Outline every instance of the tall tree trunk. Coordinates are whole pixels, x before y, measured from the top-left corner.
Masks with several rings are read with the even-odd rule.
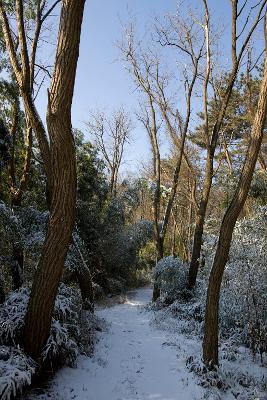
[[[34,279],[30,298],[25,319],[24,338],[25,351],[34,358],[38,359],[49,335],[55,300],[72,234],[75,218],[76,190],[76,173],[75,150],[71,124],[71,108],[79,49],[81,26],[85,0],[62,0],[62,4],[56,57],[54,71],[48,98],[47,124],[50,140],[51,165],[53,188],[51,206],[47,234]]]
[[[212,183],[213,171],[213,160],[214,154],[208,151],[205,174],[205,178],[202,196],[199,207],[196,212],[196,221],[194,234],[192,254],[189,270],[188,285],[189,289],[193,288],[196,282],[199,267],[201,250],[202,244],[203,231],[204,227],[205,219],[208,203]]]
[[[157,256],[157,261],[163,258],[164,252],[163,243],[164,245],[164,240],[160,233],[159,220],[160,216],[161,194],[161,187],[160,189],[161,181],[161,159],[160,152],[158,144],[157,134],[158,128],[157,129],[156,115],[151,94],[148,95],[152,119],[152,127],[147,127],[150,138],[152,148],[153,156],[153,164],[155,184],[155,190],[153,198],[153,217],[154,235],[154,239],[156,244]],[[152,300],[155,301],[160,297],[160,290],[158,287],[156,282],[154,282]]]
[[[110,193],[111,197],[115,197],[113,196],[114,188],[114,184],[115,174],[115,170],[113,166],[111,170],[110,186]]]
[[[230,204],[226,212],[221,225],[219,240],[210,276],[207,296],[205,322],[205,330],[203,344],[203,359],[208,368],[218,364],[218,319],[219,309],[220,289],[225,266],[228,258],[233,232],[237,219],[243,207],[247,197],[262,142],[264,125],[266,117],[267,103],[267,59],[265,59],[264,73],[261,86],[256,114],[252,129],[251,138],[237,188]]]

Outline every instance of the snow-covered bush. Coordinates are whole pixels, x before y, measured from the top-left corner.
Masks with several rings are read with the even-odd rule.
[[[11,290],[10,273],[10,269],[12,273],[17,271],[22,281],[27,281],[31,280],[37,262],[39,258],[41,249],[44,241],[48,216],[48,212],[41,212],[30,207],[29,208],[17,207],[12,209],[6,204],[0,201],[0,233],[1,237],[0,250],[0,258],[1,264],[5,283],[5,289],[7,292]],[[17,260],[14,256],[14,248],[19,249],[24,253],[24,261],[23,270],[22,272]]]
[[[234,232],[232,244],[228,262],[226,268],[221,299],[221,324],[222,332],[224,336],[238,335],[240,342],[250,347],[256,353],[262,354],[267,351],[267,207],[261,207],[253,217],[239,221]]]
[[[92,323],[92,317],[89,312],[82,311],[82,302],[81,297],[78,291],[61,283],[59,291],[56,299],[50,335],[43,352],[43,360],[63,365],[67,364],[71,365],[74,363],[78,353],[83,352],[90,353],[91,348],[86,348],[85,344],[86,340],[81,337],[81,331],[84,324],[86,324],[86,319],[88,316]],[[22,287],[22,288],[14,292],[9,296],[4,304],[0,306],[0,324],[1,328],[0,337],[0,344],[8,346],[17,346],[20,342],[21,332],[23,328],[24,320],[30,292],[29,288]],[[93,343],[93,333],[96,326],[97,319],[92,326],[87,324],[88,343]]]
[[[46,227],[48,218],[48,212],[41,212],[31,207],[27,208],[17,208],[13,210],[3,202],[0,202],[0,233],[3,229],[6,240],[21,245],[27,252],[39,255],[45,236]]]
[[[0,396],[1,400],[10,400],[11,397],[15,397],[20,394],[20,393],[25,386],[31,384],[32,377],[35,373],[36,365],[32,359],[28,357],[18,348],[4,346],[0,346]]]
[[[246,345],[252,349],[254,353],[262,354],[267,351],[267,250],[267,206],[255,209],[253,216],[239,220],[236,225],[233,236],[228,262],[227,262],[222,284],[220,304],[220,325],[222,338],[231,340],[235,345],[240,344]],[[206,267],[200,272],[200,282],[202,278],[202,294],[203,302],[205,302],[207,284],[209,271],[212,265],[218,237],[210,229],[208,234],[205,235],[204,249],[206,258]]]
[[[0,201],[0,235],[1,239],[0,244],[0,281],[2,281],[1,288],[1,296],[3,302],[5,289],[11,289],[10,271],[16,273],[21,274],[20,268],[17,262],[13,256],[13,248],[23,246],[23,242],[22,225],[20,220],[14,211],[7,205],[4,202]]]
[[[66,259],[65,264],[66,269],[70,272],[74,272],[80,269],[84,269],[84,263],[86,263],[87,259],[86,248],[84,243],[77,231],[76,229],[73,233],[73,235],[72,242],[69,248]]]
[[[79,291],[61,283],[56,299],[51,328],[50,335],[44,348],[42,355],[44,362],[51,366],[74,365],[78,353],[91,354],[92,352],[95,340],[95,331],[106,329],[104,322],[89,312],[82,310],[82,301]],[[20,347],[22,330],[24,325],[24,320],[30,293],[30,288],[23,287],[9,295],[4,304],[0,305],[0,398],[4,400],[9,398],[31,382],[31,377],[35,371],[35,365],[31,359],[25,355]]]
[[[2,229],[7,240],[20,241],[22,240],[21,229],[21,225],[20,221],[17,216],[11,209],[11,208],[4,203],[5,202],[0,201],[0,233]]]
[[[204,366],[200,356],[195,354],[188,357],[186,361],[187,366],[190,372],[194,372],[197,377],[198,384],[204,388],[205,388],[205,399],[214,400],[222,400],[226,398],[245,400],[265,400],[266,396],[267,382],[265,376],[265,371],[263,367],[254,364],[252,369],[251,365],[253,361],[248,353],[244,353],[241,351],[236,351],[236,358],[233,360],[222,359],[220,366],[217,370],[209,370]],[[224,350],[222,350],[223,356],[224,354]]]
[[[258,354],[261,356],[267,352],[267,207],[256,208],[253,215],[239,220],[234,231],[231,248],[222,283],[220,303],[220,326],[221,344],[225,347],[224,356],[230,359],[235,357],[236,349],[240,346],[250,347],[254,355]],[[200,268],[198,278],[193,297],[186,303],[182,302],[180,296],[173,296],[172,291],[176,289],[178,291],[186,287],[188,270],[188,266],[172,257],[166,257],[159,262],[155,269],[155,279],[164,295],[171,293],[171,301],[166,301],[163,295],[161,300],[151,306],[155,310],[159,310],[157,314],[158,325],[162,325],[171,319],[175,320],[175,331],[188,335],[196,334],[202,337],[204,321],[206,299],[209,275],[218,241],[218,221],[207,221],[202,251],[205,255],[205,267]]]
[[[22,208],[17,211],[19,217],[21,222],[23,239],[24,244],[24,248],[28,254],[32,257],[39,257],[45,237],[48,219],[49,213],[47,212],[41,212],[31,207],[26,208]]]
[[[250,195],[255,198],[262,200],[263,204],[266,204],[267,200],[267,172],[262,170],[259,170],[254,173],[252,182],[250,190]]]
[[[171,297],[173,300],[178,297],[186,295],[186,289],[188,270],[188,265],[184,263],[178,258],[172,256],[168,256],[160,260],[157,264],[154,269],[154,280],[161,293]]]
[[[0,324],[1,328],[0,335],[0,345],[16,346],[20,341],[21,331],[23,327],[26,310],[29,298],[30,291],[28,287],[23,287],[13,292],[9,295],[4,304],[0,305]]]
[[[81,322],[82,304],[81,297],[78,291],[61,283],[55,303],[55,305],[50,334],[43,352],[43,359],[52,363],[56,362],[62,365],[73,365],[79,352]]]

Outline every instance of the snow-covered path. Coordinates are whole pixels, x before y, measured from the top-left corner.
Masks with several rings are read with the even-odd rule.
[[[155,330],[149,323],[151,316],[150,312],[142,311],[141,306],[150,301],[152,293],[150,288],[146,288],[130,293],[126,303],[97,311],[99,315],[105,318],[111,325],[109,332],[100,333],[100,341],[96,346],[96,351],[93,358],[79,357],[77,369],[65,368],[58,372],[52,383],[52,387],[43,398],[68,400],[72,399],[87,400],[188,400],[201,399],[204,391],[194,382],[194,376],[187,371],[184,361],[178,357],[179,347],[174,343],[166,332]]]

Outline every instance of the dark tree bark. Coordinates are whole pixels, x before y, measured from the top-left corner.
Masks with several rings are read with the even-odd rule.
[[[94,311],[94,295],[92,283],[92,277],[89,269],[87,268],[82,268],[84,269],[76,271],[76,276],[77,280],[81,293],[83,304],[83,309],[86,310]]]
[[[50,151],[53,188],[50,214],[48,225],[48,230],[34,279],[29,303],[25,320],[24,337],[24,344],[26,352],[34,358],[38,359],[49,335],[55,299],[57,292],[72,234],[75,218],[76,190],[76,172],[75,149],[71,124],[71,108],[79,49],[81,27],[85,0],[63,0],[62,5],[55,66],[48,99],[47,123],[50,140]]]
[[[221,226],[219,240],[210,276],[207,296],[205,322],[205,330],[203,344],[203,360],[208,367],[212,367],[218,364],[218,323],[219,307],[220,289],[225,266],[228,258],[233,232],[237,219],[243,207],[247,197],[255,167],[258,157],[262,141],[264,125],[266,117],[267,103],[267,58],[265,61],[264,72],[259,97],[257,109],[252,129],[251,138],[237,188],[230,204],[224,216]]]

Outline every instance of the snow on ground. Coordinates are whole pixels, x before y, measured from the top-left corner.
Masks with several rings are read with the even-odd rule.
[[[249,351],[241,348],[235,350],[235,361],[231,361],[232,356],[222,360],[220,371],[218,375],[209,372],[206,377],[197,369],[201,362],[201,339],[192,331],[190,335],[182,331],[187,321],[177,318],[171,318],[167,309],[154,312],[144,307],[151,299],[153,291],[149,288],[144,288],[128,293],[126,303],[98,310],[97,314],[108,322],[109,329],[98,334],[98,340],[93,358],[79,356],[76,368],[63,368],[56,375],[47,389],[35,390],[27,394],[26,400],[150,400],[267,400],[265,393],[266,369],[254,362]],[[193,369],[196,373],[189,371]]]
[[[88,358],[84,356],[79,357],[77,368],[64,368],[57,373],[46,393],[31,395],[30,399],[59,399],[69,400],[74,399],[87,400],[195,400],[203,398],[204,389],[197,385],[195,376],[187,370],[184,358],[179,358],[179,345],[175,336],[165,331],[157,330],[150,325],[151,312],[145,311],[141,307],[151,300],[152,292],[150,288],[143,288],[128,294],[126,303],[97,311],[99,316],[105,318],[110,324],[110,331],[100,333],[99,343],[97,343],[94,358]]]

